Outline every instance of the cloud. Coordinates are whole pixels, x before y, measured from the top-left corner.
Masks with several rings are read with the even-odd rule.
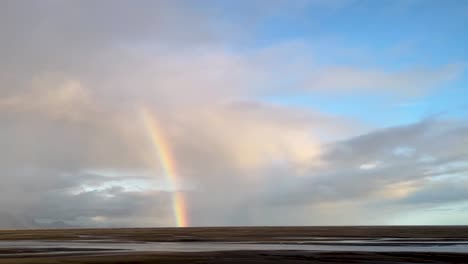
[[[332,144],[323,149],[322,161],[325,166],[314,168],[307,173],[308,177],[300,178],[293,178],[280,174],[278,179],[281,183],[271,183],[275,188],[270,191],[270,204],[285,206],[296,206],[300,204],[311,206],[318,212],[322,206],[330,206],[339,207],[343,204],[355,203],[352,207],[364,206],[377,215],[380,210],[391,209],[394,215],[398,210],[405,210],[406,206],[416,206],[416,208],[427,208],[465,200],[466,181],[464,176],[468,168],[466,147],[467,137],[465,121],[458,122],[439,119],[428,119],[411,125],[388,128]],[[401,146],[411,146],[414,154],[410,156],[401,156],[393,151]],[[376,160],[380,160],[379,164],[370,168],[362,169],[363,164],[369,164]],[[384,218],[372,223],[385,223]],[[400,204],[400,209],[394,209],[395,204]],[[422,157],[432,156],[430,160]],[[312,223],[317,224],[311,216]],[[436,144],[426,144],[432,141]],[[451,177],[449,181],[444,178]],[[279,190],[276,186],[282,186]],[[361,217],[359,221],[365,221]]]
[[[463,175],[468,169],[466,166],[461,172],[462,175],[453,179],[446,181],[437,181],[428,183],[424,188],[407,196],[403,201],[404,203],[415,204],[422,204],[431,206],[441,204],[464,201],[468,201],[468,183]]]
[[[385,215],[395,213],[389,204],[415,205],[430,192],[439,192],[442,196],[434,204],[463,199],[443,196],[448,187],[435,185],[427,179],[455,172],[464,174],[465,168],[453,164],[466,162],[467,130],[465,121],[434,118],[408,125],[376,130],[354,137],[370,128],[359,121],[322,112],[312,108],[288,107],[262,102],[261,97],[279,92],[326,91],[344,93],[374,90],[391,94],[419,93],[456,78],[461,71],[459,65],[447,65],[440,68],[394,72],[362,68],[320,67],[313,61],[314,50],[306,43],[299,40],[252,49],[238,49],[236,45],[255,35],[255,25],[232,31],[226,30],[238,28],[233,21],[212,13],[214,9],[200,8],[192,1],[131,1],[67,2],[50,0],[38,2],[3,1],[0,5],[0,29],[2,39],[0,75],[0,227],[31,227],[45,225],[102,226],[164,226],[173,224],[171,204],[164,173],[138,112],[143,106],[151,110],[161,125],[163,134],[170,144],[189,205],[191,223],[195,225],[300,224],[323,224],[359,221],[371,215],[367,206],[382,205]],[[279,14],[289,3],[258,2],[251,15],[260,25],[262,20]],[[307,1],[287,10],[300,13]],[[346,212],[350,218],[340,219],[335,211]],[[313,1],[316,8],[329,4]]]
[[[452,120],[428,119],[414,124],[384,129],[323,146],[315,132],[332,133],[336,124],[333,118],[310,112],[259,104],[243,103],[192,110],[189,115],[185,112],[162,116],[165,132],[171,143],[189,201],[191,221],[196,225],[280,223],[284,221],[291,224],[330,224],[334,210],[347,210],[353,223],[362,223],[362,217],[370,212],[364,208],[380,204],[381,209],[390,208],[399,203],[414,206],[424,201],[432,206],[462,200],[463,186],[454,177],[458,192],[449,192],[450,186],[434,184],[429,180],[449,174],[462,175],[466,172],[466,123]],[[91,126],[90,133],[79,133],[74,140],[56,144],[60,134],[53,134],[54,129],[47,123],[49,137],[42,136],[39,144],[34,139],[26,149],[19,148],[26,138],[17,137],[25,131],[35,131],[34,138],[41,127],[37,123],[26,126],[9,128],[17,134],[6,137],[3,131],[3,146],[7,141],[15,155],[3,156],[2,207],[12,217],[21,218],[23,225],[32,225],[39,221],[62,221],[75,225],[159,225],[171,225],[171,212],[167,194],[156,191],[127,191],[117,187],[108,176],[81,174],[80,170],[97,168],[148,169],[147,163],[157,159],[145,146],[143,131],[127,138],[119,133],[120,126]],[[117,137],[107,145],[88,144],[83,147],[81,142],[94,141],[99,133],[104,138]],[[62,131],[70,131],[83,123],[81,119],[72,118],[62,124]],[[103,184],[108,187],[79,193],[72,191],[87,183],[97,187]],[[43,126],[45,112],[54,120],[56,111],[32,111],[34,119],[41,118]],[[124,140],[141,147],[119,151],[113,151]],[[293,220],[280,217],[270,221],[265,215],[284,215],[293,214],[303,220]],[[156,169],[149,175],[160,179],[164,176]],[[94,156],[101,148],[112,148],[103,155]],[[401,148],[411,149],[411,155],[401,155]],[[116,113],[107,116],[97,116],[100,123]],[[131,160],[135,161],[131,167],[121,166]],[[124,181],[140,176],[122,176]],[[126,115],[117,115],[122,124]],[[323,125],[330,121],[330,131]],[[375,223],[382,223],[383,219],[374,219]],[[155,206],[155,210],[145,210],[150,206]],[[36,143],[37,153],[31,150]],[[87,122],[97,122],[88,117]],[[363,169],[366,164],[374,164]],[[23,159],[26,154],[30,159]]]
[[[350,93],[367,91],[368,92],[382,92],[399,95],[411,96],[423,94],[427,91],[447,82],[454,80],[460,76],[463,70],[462,66],[458,64],[452,64],[433,69],[408,69],[399,71],[395,71],[370,69],[363,69],[348,67],[325,68],[312,73],[310,77],[305,82],[304,87],[308,90],[320,90],[325,91]]]
[[[230,43],[243,44],[245,36],[227,28],[235,28],[239,21],[249,21],[244,16],[235,21],[222,17],[210,9],[196,8],[196,1],[156,1],[139,0],[129,4],[124,1],[101,1],[97,3],[81,1],[71,3],[49,0],[38,3],[22,3],[15,1],[5,1],[0,16],[0,21],[3,43],[0,55],[3,59],[0,64],[2,87],[1,94],[10,95],[29,86],[31,81],[51,73],[66,74],[81,81],[87,81],[98,87],[108,74],[114,79],[116,74],[126,75],[130,80],[113,80],[114,89],[121,89],[122,83],[133,83],[133,88],[141,85],[134,79],[143,77],[143,72],[157,80],[153,85],[170,87],[183,86],[191,82],[197,82],[197,87],[184,88],[184,92],[196,96],[202,94],[206,96],[213,93],[224,96],[245,96],[246,92],[266,94],[272,89],[276,91],[286,85],[292,90],[331,91],[344,92],[378,90],[399,94],[405,93],[418,94],[458,77],[462,71],[462,65],[450,64],[431,69],[410,68],[399,71],[350,67],[317,67],[313,59],[315,51],[301,40],[277,44],[259,51],[243,53],[234,51]],[[278,12],[265,10],[286,10],[292,14],[299,13],[307,6],[322,8],[330,4],[319,1],[306,1],[292,5],[281,1],[259,1],[248,5],[235,5],[242,10],[260,10],[253,15],[261,20],[269,18]],[[250,32],[249,38],[255,38],[256,24],[242,26],[242,32]],[[215,5],[214,11],[224,7]],[[142,72],[135,77],[133,71]],[[278,80],[278,76],[284,76],[284,80]],[[148,90],[147,82],[144,89]]]
[[[3,97],[0,103],[2,126],[0,141],[4,148],[1,154],[2,174],[2,208],[15,218],[24,218],[28,226],[33,226],[38,220],[78,225],[117,225],[122,224],[143,225],[149,223],[148,211],[154,213],[154,224],[171,225],[171,213],[167,196],[147,195],[142,192],[116,189],[115,177],[105,177],[93,175],[82,175],[85,170],[109,170],[105,175],[118,174],[123,170],[146,171],[145,181],[160,181],[164,175],[139,117],[137,100],[132,106],[116,108],[116,101],[105,102],[81,82],[64,77],[60,78],[42,78],[32,83],[32,88],[9,97]],[[241,186],[251,182],[250,192],[254,193],[257,174],[274,163],[283,162],[294,164],[300,170],[313,165],[308,162],[320,154],[317,133],[331,134],[334,128],[341,127],[332,120],[340,118],[306,110],[286,108],[252,102],[220,103],[203,106],[195,100],[195,105],[189,104],[176,108],[147,104],[154,112],[163,125],[164,133],[173,147],[182,178],[189,191],[203,194],[193,202],[212,211],[214,207],[207,199],[206,193],[223,192],[224,201],[235,206],[239,198],[237,192],[228,191],[230,184]],[[158,203],[164,210],[131,210],[131,208],[144,208]],[[123,175],[123,185],[141,175]],[[91,186],[89,190],[77,193],[73,191],[85,185]],[[145,193],[157,191],[157,186]]]

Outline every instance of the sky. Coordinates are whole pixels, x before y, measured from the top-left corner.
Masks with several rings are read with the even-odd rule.
[[[33,1],[1,0],[0,10],[0,228],[81,227],[247,226],[254,225],[468,225],[468,70],[468,2],[455,0],[294,0],[210,1],[171,0]]]

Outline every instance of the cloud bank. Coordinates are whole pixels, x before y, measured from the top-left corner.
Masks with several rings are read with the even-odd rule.
[[[369,70],[365,67],[322,66],[314,61],[314,49],[304,42],[280,43],[242,51],[234,47],[250,41],[255,32],[254,28],[286,8],[289,13],[299,13],[303,6],[332,9],[344,8],[340,5],[324,6],[318,1],[305,1],[297,6],[259,1],[249,8],[252,13],[240,18],[241,25],[251,24],[252,30],[239,28],[235,22],[220,15],[205,2],[177,1],[79,1],[67,2],[50,0],[37,2],[3,1],[0,5],[1,60],[0,69],[0,227],[85,226],[173,226],[170,189],[138,113],[140,107],[148,107],[157,117],[173,152],[187,199],[190,225],[296,225],[331,224],[381,224],[409,210],[428,210],[448,204],[467,202],[468,185],[465,175],[468,168],[468,125],[466,120],[435,116],[414,123],[385,128],[376,128],[348,116],[328,113],[313,107],[285,106],[261,100],[264,96],[288,93],[328,93],[332,96],[354,93],[373,92],[408,97],[429,93],[444,83],[458,78],[464,69],[456,63],[429,69],[414,68],[397,71],[383,69]]]

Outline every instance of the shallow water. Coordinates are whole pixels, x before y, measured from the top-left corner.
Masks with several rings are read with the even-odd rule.
[[[36,240],[32,241],[0,241],[0,248],[17,249],[36,249],[40,248],[45,249],[51,249],[52,253],[54,248],[84,249],[123,250],[129,251],[192,252],[227,251],[246,250],[293,250],[316,251],[344,251],[367,252],[433,252],[456,253],[468,253],[468,241],[443,241],[424,239],[424,241],[413,241],[407,242],[401,239],[396,243],[393,240],[391,246],[389,239],[366,239],[322,240],[304,240],[286,241],[274,243],[257,241],[259,243],[251,242],[247,243],[239,242],[234,243],[208,242],[137,242],[105,241],[92,241],[88,240],[84,241],[40,241]]]

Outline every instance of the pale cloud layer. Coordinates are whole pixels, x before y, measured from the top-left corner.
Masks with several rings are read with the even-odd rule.
[[[350,93],[358,91],[382,92],[383,91],[390,94],[405,95],[417,95],[426,92],[432,88],[436,87],[442,83],[456,79],[461,74],[463,67],[455,64],[453,65],[448,65],[435,69],[412,69],[394,72],[388,71],[363,69],[349,68],[333,68],[316,71],[318,73],[313,73],[309,80],[305,82],[305,87],[309,89],[317,89],[332,92],[336,90],[340,92],[346,92]]]
[[[412,68],[400,71],[346,67],[322,67],[315,63],[313,48],[299,40],[246,51],[235,50],[229,43],[247,41],[253,34],[222,18],[209,8],[197,7],[192,1],[39,1],[3,1],[0,6],[0,115],[0,227],[75,226],[173,226],[170,194],[164,175],[140,115],[141,107],[149,108],[158,120],[173,152],[189,207],[190,223],[194,225],[331,224],[379,224],[409,208],[427,208],[466,200],[466,178],[468,141],[466,121],[437,117],[412,124],[377,130],[362,121],[317,110],[292,106],[287,107],[261,101],[262,96],[287,92],[328,92],[332,95],[368,91],[408,96],[416,96],[432,91],[445,82],[456,79],[464,69],[456,63],[429,69]],[[341,8],[344,3],[332,4],[328,1],[299,1],[293,7],[282,2],[258,1],[249,16],[252,25],[287,8],[292,13],[300,13],[303,5],[315,5],[329,9]],[[452,175],[451,181],[436,181],[442,175]],[[350,215],[345,219],[339,216],[343,213]]]

